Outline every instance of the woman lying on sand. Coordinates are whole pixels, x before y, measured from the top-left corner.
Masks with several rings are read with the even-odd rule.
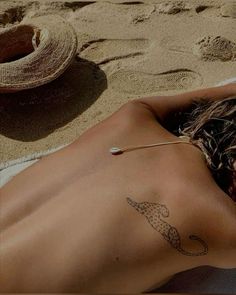
[[[173,96],[150,97],[134,100],[121,107],[116,113],[87,131],[71,145],[44,158],[18,175],[1,190],[1,253],[0,292],[140,292],[153,289],[178,272],[204,265],[226,268],[236,268],[236,208],[235,204],[236,196],[235,174],[236,166],[236,84],[229,85],[195,91]],[[186,137],[178,137],[169,131],[178,125],[179,112],[189,111],[194,101],[200,102],[189,116],[189,120],[182,133]]]

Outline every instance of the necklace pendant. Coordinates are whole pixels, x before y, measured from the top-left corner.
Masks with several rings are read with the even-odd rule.
[[[110,150],[110,153],[114,155],[122,154],[123,152],[120,148],[116,147],[112,147]]]

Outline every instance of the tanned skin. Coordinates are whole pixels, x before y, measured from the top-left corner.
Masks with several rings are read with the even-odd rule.
[[[136,150],[114,156],[109,152],[109,148],[180,140],[165,128],[166,124],[175,113],[189,108],[193,100],[201,99],[220,100],[236,94],[236,84],[230,84],[226,86],[204,89],[173,96],[152,97],[135,100],[126,104],[108,118],[87,131],[71,145],[44,158],[15,177],[1,189],[1,198],[0,292],[33,292],[98,292],[102,293],[141,292],[157,287],[170,277],[181,271],[204,265],[228,268],[236,267],[236,207],[234,202],[218,187],[206,165],[203,153],[195,146],[183,143]]]

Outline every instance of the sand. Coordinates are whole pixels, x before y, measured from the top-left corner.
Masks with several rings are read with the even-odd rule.
[[[14,94],[0,94],[0,158],[2,163],[35,153],[41,152],[73,141],[88,128],[102,120],[116,110],[124,103],[134,98],[152,95],[170,95],[200,88],[213,86],[222,80],[235,76],[236,56],[236,6],[235,1],[208,0],[194,1],[168,1],[160,0],[128,1],[102,0],[84,1],[0,1],[0,29],[20,23],[23,19],[52,13],[60,15],[65,18],[72,24],[76,31],[79,43],[76,57],[70,68],[59,78],[48,85]]]

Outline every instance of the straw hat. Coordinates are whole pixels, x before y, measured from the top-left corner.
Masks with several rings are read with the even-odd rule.
[[[0,31],[0,93],[13,92],[36,87],[50,82],[55,79],[63,73],[69,65],[75,55],[77,47],[77,39],[76,34],[73,28],[68,22],[58,15],[47,15],[24,20],[19,24]]]

